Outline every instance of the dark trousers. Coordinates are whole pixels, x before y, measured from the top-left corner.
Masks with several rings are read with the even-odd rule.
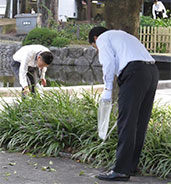
[[[30,67],[29,65],[27,75],[27,79],[28,85],[32,93],[35,93],[35,85],[37,84],[40,77],[38,68],[36,67]],[[19,73],[20,63],[16,61],[13,60],[11,64],[11,68],[14,74],[15,78],[19,81]]]
[[[162,19],[163,17],[163,11],[159,12],[155,11],[156,17],[157,18],[158,18]]]
[[[118,142],[116,154],[116,160],[113,169],[116,172],[127,174],[136,171],[140,156],[141,151],[144,143],[146,131],[151,114],[155,93],[157,87],[158,81],[158,70],[155,64],[146,64],[142,62],[136,61],[137,62],[132,62],[127,65],[122,73],[118,78],[119,91],[118,100],[119,111],[118,122],[117,127],[118,125]]]

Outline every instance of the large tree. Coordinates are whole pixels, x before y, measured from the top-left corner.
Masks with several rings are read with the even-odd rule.
[[[42,26],[45,27],[49,27],[50,25],[50,21],[49,23],[50,18],[57,22],[58,18],[58,0],[48,0],[50,1],[44,0],[37,0],[38,13],[41,13],[42,15]]]
[[[105,0],[105,8],[106,24],[108,28],[113,29],[120,29],[128,32],[137,37],[138,37],[139,19],[139,15],[141,7],[143,0]]]

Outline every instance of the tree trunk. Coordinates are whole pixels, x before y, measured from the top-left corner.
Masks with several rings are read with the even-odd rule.
[[[120,29],[125,31],[137,37],[138,37],[139,19],[139,15],[142,3],[142,0],[106,0],[105,2],[106,22],[107,28],[112,29]]]
[[[139,17],[140,9],[142,4],[142,0],[106,0],[105,3],[105,14],[106,24],[107,28],[112,29],[118,29],[123,30],[137,37],[138,38],[139,19],[140,15]],[[119,88],[116,81],[118,79],[115,77],[113,89],[113,100],[114,102],[117,101],[119,90]]]
[[[17,13],[17,0],[13,0],[13,15],[14,17]]]
[[[44,0],[37,0],[38,13],[41,13],[42,15],[42,27],[49,27],[50,25],[49,19],[52,18],[53,18],[53,21],[54,19],[56,23],[58,19],[58,0],[48,0],[50,1]]]
[[[58,20],[58,0],[52,0],[51,6],[50,10],[51,9],[53,19],[57,22]]]
[[[7,0],[6,3],[6,7],[5,16],[6,18],[10,16],[10,1],[12,0]]]
[[[22,0],[21,3],[21,12],[19,13],[26,13],[26,0]]]
[[[78,16],[78,20],[82,20],[82,8],[83,8],[82,4],[82,0],[76,0],[77,4]]]

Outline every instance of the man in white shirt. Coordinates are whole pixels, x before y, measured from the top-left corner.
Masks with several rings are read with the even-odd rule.
[[[150,118],[154,97],[158,82],[158,70],[155,64],[155,61],[137,38],[121,30],[108,30],[103,27],[94,27],[89,34],[89,43],[98,50],[99,60],[102,65],[104,84],[104,89],[101,98],[105,100],[112,100],[112,92],[114,76],[116,75],[119,88],[118,103],[119,112],[117,125],[118,129],[118,144],[116,154],[116,160],[114,165],[109,172],[99,174],[98,178],[102,180],[121,181],[125,181],[129,180],[130,176],[136,172],[145,137],[147,126]]]
[[[30,92],[35,93],[35,87],[38,83],[39,78],[41,79],[41,83],[44,87],[46,84],[45,73],[47,69],[47,68],[51,63],[53,60],[53,56],[49,49],[41,45],[28,45],[21,47],[13,56],[13,61],[11,65],[12,67],[12,72],[13,70],[15,76],[19,81],[22,87],[22,93],[24,96],[30,93]]]
[[[153,19],[160,18],[160,19],[163,18],[167,18],[168,17],[167,14],[165,7],[161,1],[155,0],[154,1],[152,8],[152,11]]]

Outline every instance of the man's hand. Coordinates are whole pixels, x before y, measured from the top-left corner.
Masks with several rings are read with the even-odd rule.
[[[41,85],[46,86],[47,82],[46,83],[46,79],[41,79]]]
[[[104,89],[101,96],[101,99],[110,100],[112,99],[112,90]]]
[[[22,92],[24,96],[27,96],[30,92],[30,90],[28,86],[25,86]]]

